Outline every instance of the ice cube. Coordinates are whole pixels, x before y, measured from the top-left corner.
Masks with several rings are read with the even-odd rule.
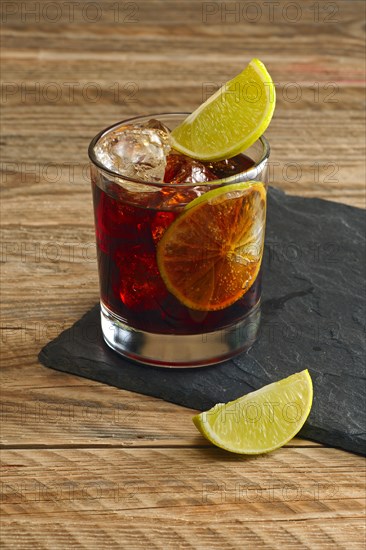
[[[170,134],[170,129],[160,121],[156,119],[150,119],[146,124],[145,122],[144,127],[152,129],[158,130],[165,134]]]
[[[155,250],[151,252],[147,252],[144,246],[137,246],[127,255],[121,257],[119,262],[120,276],[120,288],[119,292],[122,302],[128,307],[137,311],[145,311],[159,308],[159,303],[168,293],[165,285],[161,277],[156,261],[156,255]]]
[[[165,211],[161,211],[156,214],[153,219],[151,223],[151,229],[152,237],[154,241],[155,245],[159,242],[168,227],[169,227],[176,217],[176,213]]]
[[[251,168],[255,164],[253,160],[241,153],[240,155],[219,161],[210,161],[206,163],[206,165],[210,171],[214,173],[218,179],[227,178],[240,173]]]
[[[166,163],[166,158],[170,150],[170,141],[169,130],[161,123],[152,119],[145,125],[123,125],[108,133],[99,140],[94,149],[97,158],[105,167],[118,173],[123,176],[134,178],[142,181],[159,182],[163,181]]]
[[[174,151],[169,154],[165,171],[164,180],[167,183],[177,184],[186,183],[202,183],[218,179],[214,172],[210,170],[210,168],[201,162]]]

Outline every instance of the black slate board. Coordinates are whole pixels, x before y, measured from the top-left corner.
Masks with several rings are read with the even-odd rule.
[[[323,200],[289,196],[276,189],[269,189],[269,196],[262,308],[262,320],[259,338],[249,351],[220,365],[195,369],[161,369],[135,364],[121,357],[107,347],[102,338],[100,327],[99,306],[96,306],[72,327],[44,347],[39,356],[40,361],[48,367],[85,377],[125,389],[153,396],[194,409],[206,410],[218,402],[226,402],[266,384],[308,367],[314,383],[314,402],[310,416],[300,433],[303,437],[365,455],[366,396],[365,385],[365,230],[363,210]]]

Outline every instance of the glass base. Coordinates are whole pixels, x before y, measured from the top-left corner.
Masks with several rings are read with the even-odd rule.
[[[203,367],[219,363],[236,355],[250,348],[255,341],[258,333],[260,321],[260,302],[241,320],[234,324],[213,332],[188,335],[180,335],[151,333],[129,327],[101,303],[101,322],[103,335],[106,342],[113,350],[130,359],[146,365],[170,368],[184,368]]]

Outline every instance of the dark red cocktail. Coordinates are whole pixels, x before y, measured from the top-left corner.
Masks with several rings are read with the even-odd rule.
[[[163,181],[144,181],[115,173],[92,155],[101,134],[92,142],[91,167],[104,336],[108,344],[121,353],[145,363],[167,366],[198,366],[215,362],[246,348],[253,342],[258,327],[260,292],[260,264],[263,250],[265,207],[264,171],[269,157],[266,141],[261,139],[252,150],[253,160],[244,154],[218,162],[199,162],[170,149],[165,161]],[[234,227],[242,227],[240,241],[235,234],[235,246],[221,250]],[[181,120],[181,115],[160,115],[159,120],[171,127]],[[150,124],[147,118],[131,122],[135,125]],[[121,127],[120,123],[103,133],[103,137]]]

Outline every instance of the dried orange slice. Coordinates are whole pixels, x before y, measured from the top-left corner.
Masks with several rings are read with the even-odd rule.
[[[264,242],[266,203],[266,190],[263,183],[253,181],[225,186],[208,192],[191,202],[186,209],[167,229],[157,247],[157,262],[162,277],[169,291],[182,303],[192,309],[204,311],[220,310],[234,303],[247,292],[257,277],[261,264]]]

